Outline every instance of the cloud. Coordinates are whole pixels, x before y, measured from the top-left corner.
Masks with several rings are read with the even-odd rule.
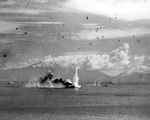
[[[150,1],[147,0],[146,2],[143,0],[109,0],[70,0],[64,4],[66,10],[74,12],[85,12],[103,16],[110,17],[115,19],[116,18],[122,20],[132,21],[137,20],[146,19],[150,19]]]
[[[93,27],[94,28],[98,26],[98,24],[96,23],[91,23],[87,24],[83,23],[78,23],[85,28],[89,28]]]
[[[149,66],[145,64],[146,60],[146,59],[149,61],[146,63],[150,63],[150,58],[143,56],[136,56],[138,55],[133,56],[129,56],[129,44],[127,43],[126,42],[123,46],[118,48],[107,54],[99,54],[98,52],[94,54],[94,53],[89,52],[89,55],[88,52],[77,53],[73,53],[69,55],[55,57],[49,56],[45,57],[40,64],[34,66],[34,67],[41,66],[45,67],[48,66],[53,66],[58,65],[62,67],[69,67],[80,66],[81,68],[83,67],[87,69],[96,69],[101,71],[105,71],[105,73],[110,72],[117,72],[118,74],[122,72],[132,72],[136,71],[143,72],[149,72],[150,70]]]
[[[52,12],[57,12],[55,11],[59,10],[60,5],[58,8],[57,3],[59,2],[55,2],[47,0],[26,0],[22,1],[14,0],[9,0],[6,2],[0,2],[0,6],[3,6],[0,9],[0,13],[7,14],[7,13],[12,14],[21,14],[32,15],[43,14],[49,12],[49,13]]]
[[[124,47],[119,47],[119,48],[111,52],[109,55],[111,59],[109,60],[112,62],[116,62],[120,61],[120,64],[124,65],[128,65],[126,64],[130,63],[130,56],[128,55],[129,51],[129,45],[130,44],[126,43],[122,46]]]
[[[102,29],[98,31],[95,29],[90,30],[91,28],[89,29],[81,30],[81,31],[74,34],[75,35],[71,37],[71,39],[76,40],[89,40],[104,39],[110,39],[117,38],[130,37],[134,35],[139,36],[143,36],[149,34],[150,34],[150,29],[143,29],[145,28],[137,29],[124,29],[126,30],[120,29]]]
[[[50,12],[51,11],[37,9],[24,8],[20,8],[19,10],[19,8],[15,9],[6,8],[2,8],[1,10],[0,8],[0,13],[10,13],[15,14],[13,13],[20,14],[29,14],[27,15],[41,14],[46,12]]]
[[[9,5],[14,5],[16,2],[13,0],[7,0],[5,1],[0,1],[0,6]]]
[[[55,24],[53,25],[57,24],[55,25],[60,24],[61,25],[65,23],[61,22],[54,22],[44,21],[40,21],[38,22],[21,22],[19,23],[26,24],[32,24],[32,25],[36,24],[34,25],[39,24]]]
[[[32,0],[32,2],[41,3],[43,4],[48,2],[50,0]]]
[[[86,60],[86,55],[68,55],[64,56],[61,56],[54,58],[50,56],[46,57],[42,64],[42,65],[46,66],[53,65],[51,66],[55,65],[58,65],[62,67],[78,66],[82,66],[83,64]]]
[[[109,53],[105,54],[101,54],[98,52],[89,52],[73,53],[69,53],[63,56],[53,57],[51,55],[46,57],[42,59],[36,59],[21,63],[15,64],[7,64],[7,69],[13,68],[19,68],[26,67],[30,65],[32,65],[32,67],[47,67],[52,66],[50,67],[59,66],[64,68],[68,68],[78,66],[81,68],[94,70],[98,70],[107,74],[107,73],[110,75],[117,75],[123,72],[127,73],[138,72],[142,72],[149,73],[150,71],[150,66],[149,68],[150,61],[150,57],[147,57],[143,55],[141,56],[133,55],[129,55],[129,44],[127,43],[126,42],[123,46],[118,48],[114,50]]]
[[[149,65],[150,61],[150,57],[144,56],[145,55],[139,56],[135,55],[131,61],[130,60],[130,65],[127,67],[126,72],[126,73],[139,72],[149,73],[150,71],[150,66]]]
[[[109,55],[106,54],[102,55],[98,55],[94,54],[96,55],[89,55],[87,56],[88,64],[86,65],[91,65],[89,66],[93,69],[101,69],[107,66],[108,64],[110,67],[109,60],[110,59]]]

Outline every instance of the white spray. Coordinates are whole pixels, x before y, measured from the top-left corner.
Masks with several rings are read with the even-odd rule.
[[[73,83],[75,87],[82,87],[79,85],[79,81],[78,72],[79,67],[77,67],[79,66],[75,67],[75,73],[73,79]]]

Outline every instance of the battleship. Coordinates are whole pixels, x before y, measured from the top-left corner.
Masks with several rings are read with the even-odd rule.
[[[61,78],[56,78],[52,79],[53,75],[52,71],[50,70],[48,70],[45,76],[43,77],[45,78],[40,78],[39,81],[40,86],[38,87],[43,88],[81,88],[81,85],[79,85],[79,80],[78,71],[79,67],[76,67],[75,69],[75,73],[72,81],[69,79],[65,80]]]

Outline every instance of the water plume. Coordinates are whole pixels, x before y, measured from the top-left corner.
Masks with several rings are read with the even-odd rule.
[[[73,79],[73,83],[75,87],[82,87],[79,85],[79,81],[78,72],[79,67],[77,67],[79,66],[75,67],[75,73]]]

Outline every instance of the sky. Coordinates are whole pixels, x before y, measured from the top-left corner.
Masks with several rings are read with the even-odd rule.
[[[114,76],[124,72],[129,74],[133,72],[139,72],[150,73],[150,39],[149,41],[150,33],[150,0],[0,0],[0,69],[3,70],[15,68],[23,68],[35,64],[34,67],[43,67],[58,65],[62,67],[67,67],[78,66],[82,69],[98,70],[98,71],[106,73],[108,75]]]

